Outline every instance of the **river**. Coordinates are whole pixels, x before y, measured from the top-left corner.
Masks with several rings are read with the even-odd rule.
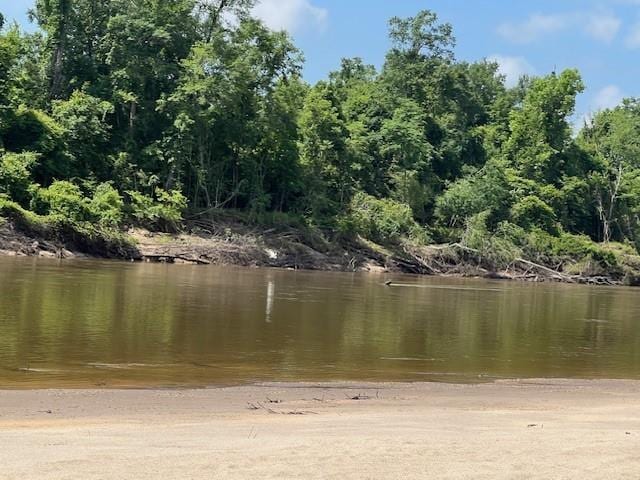
[[[428,381],[479,382],[502,378],[556,377],[571,378],[640,378],[640,290],[620,287],[600,287],[376,274],[355,274],[130,263],[86,260],[66,261],[20,258],[0,258],[0,388],[230,385],[261,381]],[[388,279],[400,285],[385,286]]]

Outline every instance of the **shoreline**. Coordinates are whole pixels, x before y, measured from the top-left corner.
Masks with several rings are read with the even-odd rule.
[[[452,374],[435,374],[429,379],[420,378],[410,379],[365,379],[361,381],[350,379],[329,379],[325,378],[293,380],[286,379],[280,380],[258,379],[254,380],[205,383],[176,383],[138,382],[134,383],[120,382],[80,382],[53,380],[41,382],[23,383],[19,382],[0,384],[0,397],[3,393],[42,394],[48,392],[70,393],[99,392],[202,392],[226,390],[256,390],[272,388],[282,388],[286,390],[305,389],[318,389],[337,390],[343,388],[348,390],[357,389],[372,390],[384,388],[435,387],[459,387],[500,386],[525,387],[533,385],[550,386],[554,384],[569,386],[625,385],[630,387],[637,386],[640,395],[640,378],[630,377],[547,377],[470,376],[466,377],[462,376],[448,377]]]
[[[640,414],[640,380],[612,380],[525,379],[476,384],[424,383],[267,383],[242,386],[195,389],[79,390],[0,390],[0,459],[2,479],[123,478],[238,478],[615,478],[632,477],[640,471]]]
[[[603,273],[596,275],[571,275],[520,258],[504,271],[484,265],[472,256],[467,259],[465,247],[457,244],[441,245],[383,247],[360,238],[348,243],[327,243],[323,240],[306,238],[302,232],[277,233],[274,229],[254,230],[234,224],[232,230],[223,224],[218,227],[226,233],[154,233],[139,229],[131,229],[125,234],[131,243],[131,248],[125,249],[126,256],[115,256],[107,251],[84,251],[64,242],[47,240],[24,233],[10,223],[0,224],[0,257],[23,257],[57,259],[107,259],[156,263],[245,267],[312,271],[380,273],[384,274],[403,273],[446,278],[470,278],[538,283],[546,282],[608,286],[640,286],[640,276]]]

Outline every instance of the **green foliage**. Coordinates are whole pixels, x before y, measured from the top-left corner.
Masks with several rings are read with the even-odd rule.
[[[351,188],[353,184],[345,141],[347,133],[345,124],[338,109],[333,103],[328,89],[322,83],[308,93],[299,120],[301,140],[300,144],[301,164],[303,169],[307,198],[308,211],[316,218],[335,215],[340,207],[346,204],[351,193]]]
[[[89,204],[89,210],[92,216],[97,220],[100,225],[107,227],[119,227],[122,223],[124,216],[124,201],[118,191],[110,183],[103,183],[98,185]]]
[[[505,268],[521,255],[521,250],[505,234],[503,228],[499,228],[495,233],[490,229],[489,224],[491,213],[490,211],[485,211],[471,217],[467,221],[466,228],[462,237],[462,244],[476,252],[480,260],[488,263],[491,268],[497,269],[501,269]]]
[[[11,201],[0,195],[0,217],[7,217],[19,228],[23,231],[40,238],[61,242],[71,248],[98,256],[106,257],[131,258],[136,254],[134,246],[127,236],[115,230],[102,227],[91,222],[73,220],[59,215],[39,215],[23,208],[15,202]]]
[[[585,271],[575,273],[621,275],[620,260],[619,256],[614,250],[595,242],[585,235],[575,235],[561,231],[555,234],[550,233],[539,228],[528,230],[508,222],[502,222],[493,235],[514,246],[523,258],[545,265],[549,265],[556,269],[570,269],[582,265]]]
[[[215,31],[208,42],[194,42],[187,57],[182,63],[182,74],[174,92],[157,104],[172,122],[165,132],[162,142],[158,144],[160,154],[153,166],[166,167],[159,173],[164,176],[178,177],[184,185],[184,191],[194,208],[244,207],[254,209],[263,205],[270,207],[281,204],[296,185],[291,176],[297,172],[297,118],[304,96],[304,89],[297,77],[299,70],[299,54],[284,33],[270,31],[254,19],[242,19],[236,29]],[[282,185],[274,175],[282,174]]]
[[[108,178],[110,174],[106,153],[109,139],[110,126],[106,121],[107,115],[113,113],[113,106],[108,102],[79,91],[74,91],[68,100],[61,100],[53,102],[53,116],[62,130],[62,140],[65,145],[65,153],[70,164],[68,176],[81,178],[96,177],[103,179]]]
[[[76,185],[68,181],[55,181],[47,188],[35,188],[31,202],[32,209],[37,213],[43,215],[59,216],[70,221],[87,221],[91,219],[91,214],[88,200],[84,197],[80,188]]]
[[[11,220],[20,228],[25,231],[39,235],[46,236],[49,230],[49,226],[45,218],[26,209],[17,203],[11,200],[5,194],[0,194],[0,217],[4,217]]]
[[[0,30],[0,191],[5,207],[27,223],[44,223],[91,246],[129,224],[176,231],[187,208],[195,215],[228,209],[255,223],[305,218],[301,228],[336,229],[346,236],[359,235],[379,243],[397,243],[408,237],[426,242],[426,230],[442,241],[462,241],[494,265],[506,265],[518,254],[547,263],[582,262],[600,268],[618,268],[606,244],[617,242],[640,247],[640,100],[626,99],[621,106],[598,113],[575,138],[570,123],[577,95],[585,89],[580,75],[575,69],[520,81],[516,87],[508,89],[495,61],[466,62],[455,59],[453,27],[428,10],[389,21],[391,47],[380,71],[358,58],[344,59],[339,69],[313,86],[301,80],[302,56],[286,33],[272,31],[251,15],[253,0],[136,0],[36,0],[33,15],[40,30],[30,34],[13,27]]]
[[[618,108],[603,111],[596,115],[591,125],[585,126],[577,141],[593,159],[595,167],[588,177],[589,193],[599,222],[600,230],[597,236],[604,241],[629,239],[638,243],[637,233],[640,228],[640,168],[640,102],[636,99],[627,99]]]
[[[175,230],[181,222],[183,213],[187,205],[186,199],[182,193],[174,190],[169,192],[159,188],[155,190],[155,198],[135,191],[126,192],[131,199],[130,210],[131,217],[139,224],[152,229],[171,230]]]
[[[502,168],[495,164],[487,164],[484,168],[477,172],[464,177],[455,182],[436,200],[436,217],[442,222],[451,227],[458,227],[464,225],[468,219],[481,213],[488,212],[487,217],[494,225],[500,220],[505,218],[512,202],[511,186]]]
[[[514,204],[511,210],[511,217],[514,223],[523,227],[528,230],[532,228],[537,227],[549,233],[557,233],[556,219],[554,209],[538,197],[533,195],[529,195],[524,197]]]
[[[4,20],[0,13],[0,149],[3,145],[2,139],[11,113],[10,103],[11,75],[11,71],[16,62],[18,53],[20,40],[18,31],[14,28],[6,33],[2,33],[2,29]]]
[[[405,170],[392,173],[391,184],[394,187],[390,193],[391,198],[402,203],[408,204],[412,210],[416,220],[425,220],[428,216],[426,210],[433,197],[433,193],[431,189],[421,181],[420,173],[414,170]]]
[[[435,57],[453,57],[451,49],[455,43],[452,31],[452,26],[449,24],[439,24],[437,15],[433,12],[426,10],[422,10],[414,17],[404,19],[397,17],[392,18],[389,22],[390,28],[390,36],[395,45],[398,50],[405,51],[412,55],[424,54]]]
[[[56,121],[43,111],[32,109],[22,106],[13,111],[9,120],[9,124],[5,131],[4,141],[4,145],[7,150],[16,152],[31,151],[49,155],[54,155],[63,148],[62,141],[62,129],[57,125]]]
[[[526,94],[521,108],[512,110],[509,121],[511,133],[505,145],[505,154],[522,175],[526,178],[541,182],[549,182],[560,178],[569,153],[571,129],[567,119],[574,111],[576,95],[584,90],[584,85],[578,72],[574,70],[567,70],[558,75],[553,74],[549,76],[533,80]]]
[[[348,218],[343,222],[342,227],[367,239],[383,244],[397,242],[404,238],[409,238],[420,241],[426,241],[426,233],[415,221],[409,206],[390,199],[378,199],[363,193],[357,193],[352,199]]]
[[[24,205],[28,203],[29,197],[29,188],[32,182],[31,177],[31,170],[36,162],[37,158],[36,154],[29,152],[20,154],[12,153],[6,153],[0,157],[0,194],[4,194],[13,199],[17,202]]]

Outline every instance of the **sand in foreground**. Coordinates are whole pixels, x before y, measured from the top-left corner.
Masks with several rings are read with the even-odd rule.
[[[640,382],[610,381],[527,380],[478,385],[420,384],[328,384],[324,385],[278,384],[199,390],[68,390],[0,391],[0,478],[5,479],[311,479],[318,478],[343,479],[508,479],[541,478],[550,479],[640,478]]]

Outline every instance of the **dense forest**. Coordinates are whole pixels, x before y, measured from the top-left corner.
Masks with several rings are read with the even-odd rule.
[[[571,123],[576,97],[585,88],[578,71],[568,70],[534,78],[523,77],[515,88],[507,88],[496,63],[484,60],[473,63],[456,60],[454,29],[429,11],[389,21],[390,50],[380,71],[357,58],[343,60],[340,68],[313,86],[301,79],[303,56],[286,33],[271,31],[251,15],[252,0],[37,0],[30,15],[40,28],[32,34],[4,22],[0,36],[0,215],[24,227],[111,237],[133,225],[162,230],[183,228],[183,220],[210,217],[220,211],[235,212],[250,223],[289,222],[316,230],[332,241],[359,238],[377,244],[458,244],[499,264],[521,257],[560,269],[564,261],[582,262],[582,268],[620,268],[620,255],[634,255],[640,247],[640,100],[628,99],[615,109],[600,111],[576,132]]]

